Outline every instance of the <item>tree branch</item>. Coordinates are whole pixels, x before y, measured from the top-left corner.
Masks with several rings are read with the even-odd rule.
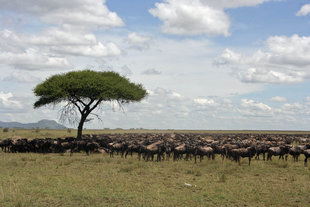
[[[90,112],[94,110],[102,101],[102,99],[99,99],[96,104],[92,107],[90,108]],[[95,100],[94,99],[94,101],[95,101]]]

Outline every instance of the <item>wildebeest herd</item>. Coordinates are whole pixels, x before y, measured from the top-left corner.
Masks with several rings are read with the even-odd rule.
[[[307,160],[310,156],[310,135],[258,134],[206,134],[184,133],[138,133],[128,133],[124,134],[114,134],[86,135],[81,139],[77,139],[72,137],[52,139],[54,138],[41,138],[29,139],[25,138],[15,139],[8,138],[0,141],[0,146],[3,152],[12,153],[62,153],[69,152],[70,154],[84,151],[86,154],[104,152],[108,153],[112,158],[116,153],[125,158],[129,155],[137,154],[139,160],[153,161],[155,155],[157,161],[173,159],[174,161],[181,160],[193,160],[196,164],[197,156],[201,162],[205,155],[209,159],[214,159],[217,154],[223,159],[229,159],[240,163],[240,158],[247,158],[249,166],[252,158],[260,159],[261,154],[264,161],[267,154],[267,160],[272,160],[272,156],[279,156],[279,159],[283,159],[287,160],[288,155],[292,156],[294,161],[298,161],[299,156],[303,154],[305,166],[307,164]]]

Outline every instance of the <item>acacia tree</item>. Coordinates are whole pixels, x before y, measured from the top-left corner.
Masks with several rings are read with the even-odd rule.
[[[62,109],[61,115],[62,119],[66,118],[69,120],[79,112],[80,116],[78,127],[77,138],[81,138],[84,123],[87,121],[87,117],[99,106],[103,103],[115,101],[121,105],[128,103],[141,101],[148,94],[141,84],[136,84],[131,82],[126,78],[115,72],[109,71],[100,72],[89,70],[85,70],[81,71],[75,71],[62,74],[54,75],[44,81],[36,86],[33,91],[38,100],[34,104],[34,109],[45,105],[65,103]]]

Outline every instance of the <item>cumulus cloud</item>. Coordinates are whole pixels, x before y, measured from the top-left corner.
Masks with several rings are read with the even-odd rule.
[[[305,16],[309,14],[310,12],[310,4],[306,4],[302,6],[300,10],[295,14],[298,16]]]
[[[216,104],[216,103],[213,99],[201,98],[196,98],[198,99],[194,99],[194,103],[199,104],[197,105],[208,106],[215,106]]]
[[[55,46],[51,47],[51,50],[57,54],[71,55],[74,56],[98,57],[113,56],[117,56],[121,54],[121,50],[118,47],[118,46],[113,43],[108,43],[105,45],[100,42],[99,41],[96,45],[82,46]]]
[[[299,73],[295,72],[286,72],[288,73],[260,68],[261,69],[254,68],[250,68],[248,69],[243,71],[237,72],[237,76],[241,81],[249,83],[294,83],[303,81],[303,75]]]
[[[142,72],[142,74],[147,75],[160,75],[161,73],[161,72],[153,68],[149,69],[148,69]]]
[[[167,0],[163,3],[155,3],[156,8],[153,8],[148,11],[154,16],[158,18],[163,21],[162,31],[166,33],[172,34],[185,35],[198,35],[202,34],[213,35],[220,35],[229,36],[229,31],[230,22],[228,17],[223,10],[214,8],[204,4],[199,0],[190,1],[186,0]]]
[[[25,52],[21,53],[4,52],[0,53],[0,65],[3,65],[12,67],[17,69],[30,70],[53,70],[69,68],[72,66],[66,58],[61,57],[57,57],[47,54],[43,54],[38,51],[34,49],[27,49]]]
[[[89,0],[83,1],[79,0],[75,0],[68,2],[59,0],[47,2],[28,0],[21,2],[13,0],[12,1],[0,0],[0,9],[9,12],[40,19],[42,23],[49,23],[38,32],[33,34],[29,33],[28,34],[12,31],[7,29],[0,31],[0,65],[7,66],[12,68],[28,70],[36,70],[45,69],[50,70],[70,68],[73,65],[69,63],[68,57],[73,56],[96,58],[121,55],[122,52],[116,44],[111,42],[102,42],[98,41],[92,31],[117,26],[121,26],[124,24],[121,18],[115,12],[111,12],[105,4],[105,1]]]
[[[226,48],[218,59],[213,62],[217,65],[230,65],[239,79],[244,82],[267,83],[294,83],[302,81],[309,78],[309,72],[308,68],[310,65],[310,37],[295,35],[290,36],[292,37],[280,36],[273,36],[268,38],[265,43],[266,45],[265,51],[260,49],[256,51],[251,55],[245,55]]]
[[[11,92],[7,93],[6,93],[2,91],[0,91],[0,104],[1,108],[4,108],[6,110],[13,110],[20,109],[22,108],[22,104],[18,101],[16,100],[15,99],[12,93]]]
[[[255,6],[261,4],[265,2],[271,1],[273,0],[232,0],[201,0],[202,3],[207,4],[214,7],[222,8],[226,9],[227,8],[233,8],[244,7]]]
[[[235,1],[227,0],[166,0],[162,3],[156,3],[154,8],[150,9],[149,12],[155,17],[159,18],[163,23],[162,27],[162,31],[169,34],[186,35],[199,35],[204,34],[213,36],[214,35],[218,35],[229,36],[230,21],[228,16],[224,10],[229,8],[233,8],[249,6],[254,6],[271,0],[233,0]]]
[[[131,43],[138,44],[144,44],[148,43],[151,39],[150,37],[136,33],[137,32],[135,32],[128,34],[128,38],[127,36],[129,42]]]
[[[242,99],[241,102],[240,107],[239,109],[241,114],[248,116],[272,116],[272,114],[273,112],[271,107],[261,102],[257,102],[253,100],[249,99]]]
[[[285,97],[277,96],[275,96],[270,99],[272,102],[287,102],[287,98]]]
[[[80,29],[91,28],[95,29],[100,28],[104,29],[109,27],[120,26],[124,25],[124,23],[120,17],[116,13],[109,10],[105,4],[105,0],[78,0],[64,1],[58,0],[45,2],[47,1],[26,0],[22,1],[14,0],[0,0],[0,9],[20,13],[27,13],[31,15],[35,15],[39,17],[41,21],[48,23],[56,24],[67,27],[72,28],[76,28]]]
[[[152,39],[151,37],[145,35],[139,34],[135,32],[131,32],[133,33],[128,34],[126,41],[130,44],[130,48],[140,50],[149,49],[149,44]]]
[[[42,34],[35,35],[31,35],[17,34],[16,32],[8,30],[4,30],[0,31],[0,44],[5,45],[2,49],[13,52],[21,51],[25,48],[30,47],[35,47],[43,51],[55,54],[67,55],[78,56],[101,57],[108,56],[117,56],[121,54],[121,51],[116,44],[110,42],[106,44],[102,43],[96,39],[95,35],[88,33],[75,33],[57,28],[50,28],[43,31]]]

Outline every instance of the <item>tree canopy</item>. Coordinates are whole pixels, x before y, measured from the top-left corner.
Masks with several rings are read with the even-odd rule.
[[[83,125],[88,115],[98,106],[102,103],[108,101],[116,101],[120,104],[124,104],[132,102],[139,102],[148,94],[141,84],[136,84],[131,82],[126,78],[115,72],[108,71],[101,72],[89,70],[84,70],[82,71],[74,71],[62,74],[54,75],[37,85],[33,90],[35,95],[40,98],[34,103],[34,109],[46,105],[53,104],[57,104],[61,102],[67,102],[65,109],[70,111],[76,109],[80,112],[81,116],[78,128],[78,138],[81,138]]]

